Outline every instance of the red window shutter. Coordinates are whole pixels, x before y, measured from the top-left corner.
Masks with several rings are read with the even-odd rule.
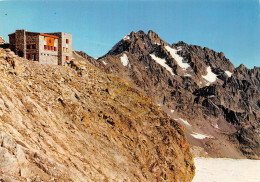
[[[51,46],[51,50],[53,50],[53,46]]]
[[[47,49],[47,45],[44,45],[44,49],[46,50]]]
[[[54,47],[54,51],[57,51],[57,49],[58,48]]]
[[[67,38],[66,41],[67,45],[69,42],[69,40]]]
[[[69,60],[69,56],[66,56],[66,60]]]

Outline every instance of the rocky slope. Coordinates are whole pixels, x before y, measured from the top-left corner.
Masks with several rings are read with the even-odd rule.
[[[142,31],[138,32],[132,32],[120,41],[104,56],[96,60],[86,57],[90,62],[107,72],[116,74],[126,79],[134,87],[149,97],[173,118],[179,121],[186,129],[186,133],[189,141],[192,145],[193,153],[198,156],[226,157],[239,158],[260,158],[260,85],[260,68],[248,69],[242,65],[236,69],[222,52],[218,53],[206,47],[191,45],[181,42],[171,45],[162,40],[155,32],[151,31],[147,34]]]
[[[6,42],[1,36],[0,39],[0,44],[5,44]]]
[[[168,117],[168,115],[148,98],[132,87],[124,80],[112,74],[106,74],[95,67],[76,54],[72,67],[52,66],[44,65],[17,57],[9,49],[0,49],[0,163],[0,181],[120,181],[191,181],[194,175],[195,168],[193,159],[188,142],[184,134],[184,129],[179,123]]]

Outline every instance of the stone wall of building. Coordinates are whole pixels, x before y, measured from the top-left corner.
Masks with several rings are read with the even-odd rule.
[[[66,63],[69,63],[72,59],[72,52],[73,42],[72,35],[67,33],[61,32],[58,32],[54,33],[48,33],[46,34],[54,35],[59,37],[58,50],[59,62],[58,60],[59,65],[66,65]]]
[[[62,59],[62,65],[65,65],[65,63],[69,63],[72,59],[72,35],[67,33],[62,33],[61,41],[62,43],[62,57],[61,55]]]
[[[26,52],[25,50],[26,55],[26,59],[35,61],[39,61],[39,35],[35,33],[30,32],[26,32],[26,42],[25,46]]]
[[[58,65],[58,39],[52,38],[54,39],[48,39],[48,37],[42,36],[40,34],[39,39],[39,62],[43,64]],[[48,41],[50,40],[54,41],[53,44],[54,45],[48,45]],[[53,48],[49,48],[48,46],[53,46]],[[46,48],[47,46],[47,50]]]
[[[24,30],[16,30],[15,37],[15,42],[16,40],[15,47],[15,55],[16,53],[19,57],[23,57],[26,58],[26,48],[25,50],[26,42],[26,33],[25,35],[26,31]]]
[[[18,54],[16,52],[16,48],[15,47],[16,43],[15,36],[16,38],[15,34],[10,34],[9,36],[9,40],[10,48],[13,52],[14,51],[15,54]]]

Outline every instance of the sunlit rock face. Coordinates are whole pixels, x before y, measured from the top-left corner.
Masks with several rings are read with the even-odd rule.
[[[44,65],[15,56],[9,49],[0,49],[0,175],[0,179],[6,181],[133,181],[191,181],[195,172],[194,162],[187,139],[185,136],[183,127],[176,121],[170,118],[161,108],[156,105],[147,97],[135,89],[123,79],[111,74],[106,74],[75,53],[73,64],[69,67]]]

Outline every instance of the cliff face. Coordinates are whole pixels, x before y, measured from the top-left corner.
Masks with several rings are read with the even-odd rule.
[[[73,68],[54,66],[41,65],[36,62],[28,61],[18,57],[8,50],[0,49],[0,157],[0,179],[6,181],[91,181],[191,181],[194,175],[195,168],[189,145],[185,136],[183,127],[171,118],[148,98],[132,87],[124,80],[114,75],[104,73],[86,61],[76,54]]]
[[[260,158],[260,114],[259,99],[260,95],[259,74],[259,68],[255,68],[251,70],[246,68],[242,65],[235,69],[233,65],[222,52],[218,53],[208,48],[203,48],[199,46],[191,45],[181,42],[171,45],[163,41],[155,32],[151,31],[146,34],[142,31],[137,32],[132,32],[120,41],[104,56],[97,60],[87,59],[93,64],[107,72],[116,74],[124,78],[131,83],[131,85],[148,96],[173,118],[179,121],[186,129],[186,133],[194,154],[200,156],[243,158]]]

